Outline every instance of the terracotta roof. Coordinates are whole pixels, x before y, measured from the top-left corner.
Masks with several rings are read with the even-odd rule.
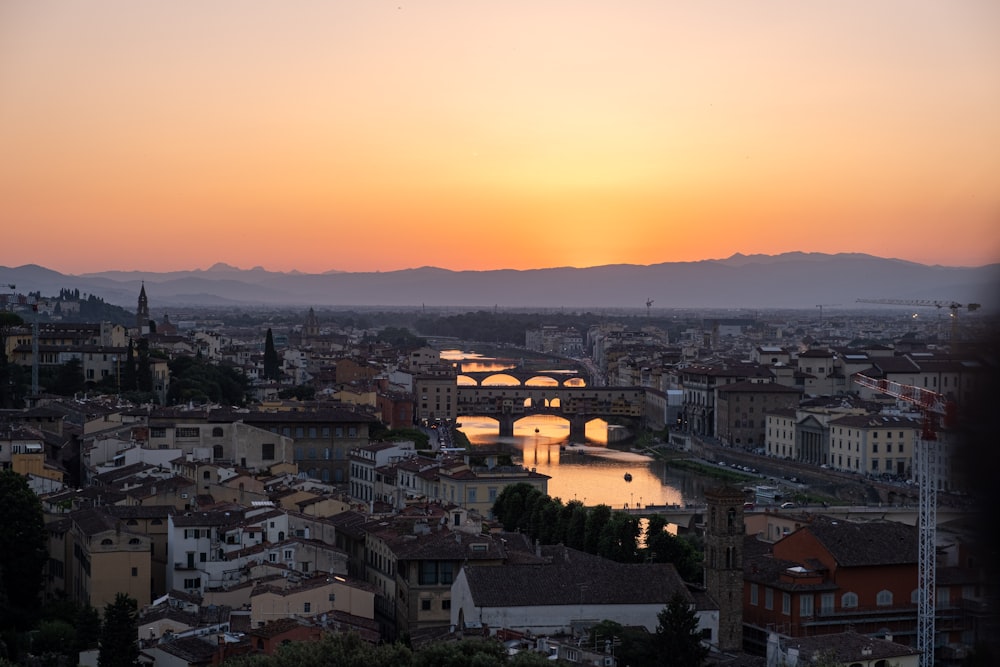
[[[783,648],[798,648],[801,657],[810,658],[814,653],[829,654],[837,664],[860,660],[870,664],[877,660],[919,655],[915,648],[882,639],[870,637],[853,632],[842,633],[818,635],[808,637],[786,638],[782,640]]]
[[[838,521],[818,516],[812,523],[804,528],[812,533],[842,567],[852,567],[884,565],[916,564],[918,560],[918,546],[917,531],[915,527],[891,521],[861,522]]]
[[[559,545],[542,547],[542,552],[549,560],[544,564],[504,565],[498,566],[468,566],[463,568],[475,605],[485,607],[510,607],[552,605],[647,604],[666,604],[678,591],[692,604],[694,599],[672,564],[622,564]]]

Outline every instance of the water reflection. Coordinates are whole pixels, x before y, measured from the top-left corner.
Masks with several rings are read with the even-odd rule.
[[[568,421],[552,416],[535,416],[522,419],[515,423],[513,437],[499,438],[497,421],[482,417],[461,416],[461,428],[473,445],[505,448],[526,467],[549,476],[548,493],[565,501],[580,500],[587,505],[606,504],[615,509],[650,505],[701,503],[706,482],[679,470],[671,470],[665,463],[640,454],[606,447],[606,423],[596,419],[588,425],[586,443],[572,443],[568,442],[569,426]],[[625,473],[631,474],[631,482],[625,480]]]
[[[569,422],[556,416],[539,415],[524,418],[515,423],[513,437],[500,439],[497,421],[486,417],[460,416],[461,429],[473,445],[506,448],[525,466],[549,476],[548,493],[565,501],[580,500],[587,505],[606,504],[615,509],[649,505],[702,503],[704,489],[713,483],[697,476],[669,468],[665,463],[640,454],[607,447],[607,422],[596,418],[587,424],[585,443],[569,443]],[[518,367],[517,360],[491,358],[457,349],[441,350],[441,359],[453,362],[463,372],[502,372]],[[486,380],[483,384],[489,386],[520,384],[513,376],[502,374]],[[531,386],[554,386],[559,383],[552,378],[537,375],[525,383]],[[567,386],[587,386],[582,377],[570,377],[563,382]],[[543,372],[549,375],[576,375],[576,371],[556,368]],[[473,384],[473,379],[459,376],[458,385]],[[626,472],[631,475],[631,481],[625,481]]]

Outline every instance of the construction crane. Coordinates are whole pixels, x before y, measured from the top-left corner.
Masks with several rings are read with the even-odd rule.
[[[646,301],[647,315],[647,319],[650,315],[651,311],[651,307],[654,302],[653,298],[648,298]]]
[[[857,299],[857,303],[865,303],[891,305],[900,305],[918,307],[948,308],[951,312],[951,328],[950,339],[952,343],[957,342],[957,333],[958,313],[962,308],[966,309],[970,312],[974,312],[980,308],[981,304],[975,303],[961,304],[955,301],[928,300],[916,299]]]
[[[937,458],[938,424],[943,417],[946,426],[952,426],[955,416],[955,404],[937,392],[884,379],[877,379],[858,373],[853,376],[854,382],[862,386],[912,404],[920,410],[922,417],[921,433],[914,451],[914,468],[919,471],[918,485],[919,499],[918,522],[918,601],[917,647],[921,667],[932,667],[934,663],[936,570],[936,480],[930,475],[930,467]]]

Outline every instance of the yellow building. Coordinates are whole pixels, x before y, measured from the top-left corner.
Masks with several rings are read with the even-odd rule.
[[[50,558],[57,559],[61,554],[62,562],[50,564],[50,570],[57,569],[62,573],[67,597],[83,604],[89,604],[102,613],[107,604],[112,603],[118,593],[124,593],[136,600],[140,608],[149,604],[151,599],[151,538],[133,529],[101,508],[90,508],[68,514],[69,529],[64,532],[50,530]]]

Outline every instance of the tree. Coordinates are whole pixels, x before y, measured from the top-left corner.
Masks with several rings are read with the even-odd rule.
[[[654,515],[649,518],[646,530],[643,557],[647,562],[666,563],[673,563],[684,581],[695,583],[701,583],[703,572],[700,552],[688,539],[670,534],[666,529],[666,520],[660,515]]]
[[[123,593],[117,593],[114,601],[105,605],[104,620],[100,636],[98,660],[98,667],[133,667],[138,664],[139,650],[137,639],[138,617],[138,605],[136,600]]]
[[[121,372],[121,383],[119,388],[121,392],[129,392],[138,390],[138,378],[134,343],[130,337],[128,345],[126,357]]]
[[[619,665],[631,665],[637,667],[660,664],[661,661],[654,648],[652,635],[643,627],[626,627],[614,621],[604,620],[591,627],[588,637],[588,647],[599,651],[605,646],[605,642],[611,642],[611,647]]]
[[[76,663],[75,647],[77,642],[77,630],[73,625],[63,620],[44,620],[40,622],[31,642],[30,651],[33,655],[48,658],[54,656],[63,655],[73,658],[72,663]],[[47,663],[54,663],[55,660],[48,659]]]
[[[143,337],[138,340],[137,349],[138,358],[136,364],[136,387],[139,392],[151,392],[153,389],[153,383],[152,366],[150,356],[149,342],[147,338]]]
[[[0,585],[3,595],[0,601],[0,628],[13,626],[23,630],[33,622],[40,604],[39,595],[42,585],[43,568],[48,559],[47,548],[47,535],[44,525],[42,508],[37,496],[29,488],[25,479],[11,470],[0,471]]]
[[[708,648],[701,643],[701,636],[698,626],[698,619],[695,612],[689,605],[687,599],[678,591],[658,615],[658,626],[653,639],[656,650],[661,655],[670,657],[670,664],[676,667],[700,667],[708,654]]]
[[[49,390],[53,393],[64,396],[72,396],[84,390],[85,384],[84,374],[82,368],[82,361],[78,358],[74,357],[59,366],[51,385],[49,386]]]
[[[76,643],[75,650],[77,653],[98,647],[101,634],[101,620],[98,611],[93,607],[88,604],[79,608],[76,618]]]
[[[265,378],[275,381],[279,381],[281,376],[281,368],[274,342],[271,328],[268,328],[266,333],[263,364],[263,373]]]

